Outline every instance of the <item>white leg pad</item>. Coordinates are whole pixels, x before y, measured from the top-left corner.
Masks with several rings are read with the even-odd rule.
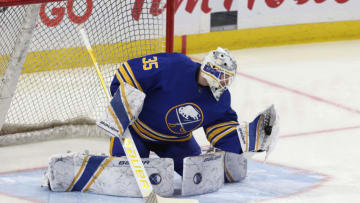
[[[46,174],[45,175],[48,180],[48,185],[52,191],[63,192],[77,191],[119,196],[136,197],[142,197],[126,157],[90,156],[92,155],[68,153],[70,154],[53,155],[50,159],[49,166]],[[174,167],[173,160],[168,158],[144,158],[142,160],[148,175],[156,193],[162,196],[172,196],[174,192]]]
[[[224,157],[224,152],[216,152],[214,153],[209,153],[202,155],[184,158],[183,176],[182,185],[182,195],[186,196],[191,195],[206,194],[204,193],[214,192],[218,190],[223,186],[224,182],[224,163],[223,165]]]
[[[237,182],[241,181],[245,179],[247,174],[247,160],[244,156],[243,154],[238,154],[227,152],[226,152],[224,157],[224,161],[225,177],[228,183],[229,182]]]

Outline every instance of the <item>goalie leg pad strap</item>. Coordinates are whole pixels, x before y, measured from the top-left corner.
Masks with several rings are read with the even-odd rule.
[[[133,197],[141,197],[141,194],[134,177],[126,157],[93,156],[81,154],[67,154],[63,155],[56,155],[51,157],[46,175],[45,175],[48,180],[49,187],[53,191],[61,192],[70,191],[92,192],[93,193],[111,195]],[[173,164],[173,160],[168,158],[148,158],[142,160],[151,182],[156,193],[162,196],[172,196],[174,191],[174,186],[173,181],[174,175]]]

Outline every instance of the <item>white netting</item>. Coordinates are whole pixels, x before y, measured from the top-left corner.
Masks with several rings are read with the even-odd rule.
[[[65,136],[100,134],[93,126],[96,120],[105,109],[107,101],[90,58],[84,46],[76,27],[81,23],[86,29],[107,86],[109,86],[118,64],[129,59],[157,52],[164,52],[165,48],[164,38],[165,34],[164,17],[165,12],[161,12],[164,6],[164,1],[154,0],[145,0],[142,5],[140,1],[132,0],[71,0],[63,2],[42,3],[39,17],[21,75],[4,124],[1,130],[0,145],[6,145],[13,142],[4,139],[18,140],[14,143],[21,143],[20,139],[38,140],[32,137],[32,134],[39,134],[46,139],[51,135]],[[13,6],[8,8],[0,7],[0,77],[4,78],[4,73],[18,34],[21,30],[21,24],[24,17],[24,6]],[[21,132],[27,132],[24,136],[17,135],[10,139],[8,134],[14,134]],[[73,130],[80,128],[85,130]],[[72,127],[63,127],[67,125]]]

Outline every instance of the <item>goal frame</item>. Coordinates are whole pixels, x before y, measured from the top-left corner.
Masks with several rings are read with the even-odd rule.
[[[174,30],[175,4],[175,0],[166,0],[166,11],[167,9],[166,18],[166,52],[170,53],[173,52],[174,44]],[[54,2],[58,2],[65,1],[67,0],[0,0],[0,7],[4,7],[20,5],[25,5],[36,4]]]
[[[65,0],[0,0],[0,7],[4,7],[13,6],[21,5],[38,4],[43,3],[56,2],[67,1]]]
[[[10,108],[11,102],[14,95],[19,78],[21,74],[21,70],[24,64],[31,40],[39,15],[40,5],[43,3],[62,2],[67,0],[0,0],[0,7],[23,6],[30,5],[26,7],[27,16],[28,15],[32,17],[25,18],[21,29],[23,30],[22,34],[18,37],[14,51],[11,56],[11,58],[5,70],[4,77],[2,82],[3,84],[0,88],[0,130],[1,130],[5,122],[7,114]],[[165,0],[166,6],[165,29],[165,52],[169,53],[173,52],[174,44],[174,27],[175,5],[175,0]]]

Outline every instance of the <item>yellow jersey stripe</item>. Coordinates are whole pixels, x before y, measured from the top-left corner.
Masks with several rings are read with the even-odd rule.
[[[226,125],[234,125],[239,123],[236,121],[228,121],[230,122],[225,122],[214,125],[207,128],[206,127],[205,133],[206,131],[206,134],[216,128],[219,127]]]
[[[150,133],[143,128],[142,127],[141,125],[136,122],[134,123],[135,125],[139,130],[140,131],[145,134],[145,135],[150,137],[153,138],[157,139],[158,140],[166,141],[168,140],[160,137],[158,137]]]
[[[105,160],[100,166],[98,169],[97,174],[96,172],[95,176],[93,176],[83,191],[84,192],[88,191],[88,190],[98,177],[106,167],[115,157],[110,157],[106,159]]]
[[[232,126],[226,125],[228,126],[221,127],[208,134],[208,139],[210,142],[213,138],[214,137],[219,134],[229,129],[230,128],[234,127]]]
[[[161,137],[158,136],[150,133],[143,128],[139,123],[135,122],[134,122],[133,126],[135,130],[136,127],[139,132],[140,130],[140,134],[138,131],[138,133],[141,137],[146,136],[150,137],[145,139],[147,139],[151,138],[160,141],[173,141],[175,142],[186,141],[192,138],[192,133],[189,133],[186,137],[182,138],[179,138],[174,136],[173,139],[169,139]],[[142,134],[143,136],[140,135]],[[175,139],[176,138],[178,139]]]
[[[157,137],[153,135],[144,129],[139,123],[135,121],[134,123],[137,129],[146,136],[150,137],[151,138],[155,138]]]
[[[150,138],[145,135],[136,127],[135,123],[132,125],[131,126],[138,135],[143,138],[148,140],[155,141],[157,140]]]
[[[117,79],[121,84],[121,81],[126,82],[120,75],[118,71],[117,70],[115,74]]]
[[[225,136],[232,132],[236,130],[236,128],[231,128],[226,131],[220,134],[214,139],[213,140],[211,143],[213,146],[217,143],[216,142]]]
[[[126,69],[129,73],[131,78],[132,78],[136,85],[138,89],[142,91],[143,93],[143,90],[140,85],[138,81],[136,79],[129,64],[126,62],[124,64],[126,68]]]
[[[177,140],[184,138],[186,139],[189,135],[185,135],[181,137],[166,135],[158,132],[152,129],[144,123],[138,119],[135,121],[138,122],[139,125],[145,130],[151,133],[153,136],[162,138],[166,140],[176,139]]]
[[[165,138],[165,139],[167,138],[171,139],[178,138],[180,137],[175,136],[171,136],[167,135],[157,132],[156,131],[152,129],[144,123],[138,119],[137,118],[135,122],[137,122],[141,127],[149,132],[155,136]]]
[[[81,166],[73,180],[69,186],[66,190],[66,192],[72,191],[71,190],[73,187],[75,183],[78,179],[82,173],[89,158],[89,155],[86,155],[84,158]]]
[[[137,88],[126,71],[123,65],[122,64],[119,68],[120,74],[121,72],[122,77],[124,77],[125,81],[126,82],[132,86],[136,88]]]

